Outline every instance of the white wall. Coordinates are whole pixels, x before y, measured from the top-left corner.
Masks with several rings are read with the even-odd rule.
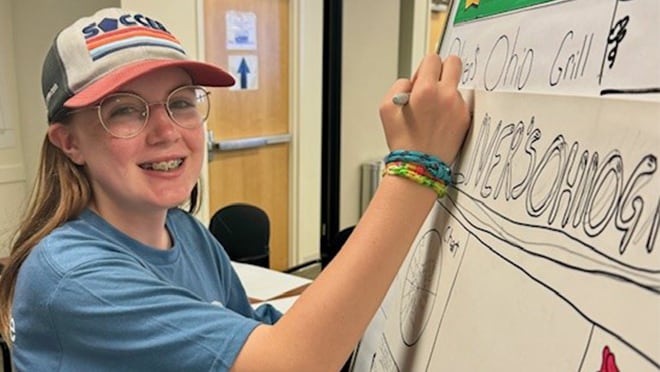
[[[290,75],[294,80],[291,85],[292,93],[291,105],[292,121],[292,131],[295,135],[292,144],[293,163],[291,176],[292,194],[290,199],[292,203],[291,240],[294,249],[290,256],[296,260],[292,264],[307,262],[320,257],[321,193],[321,166],[322,115],[323,19],[323,0],[298,0],[292,2],[295,22],[292,26],[292,71]]]
[[[343,0],[343,31],[341,111],[342,126],[341,131],[340,229],[353,225],[358,221],[360,213],[361,165],[366,162],[381,159],[387,154],[388,150],[378,114],[378,107],[386,92],[398,77],[409,77],[425,54],[429,0],[409,0],[393,1],[363,0],[357,1]],[[401,12],[411,15],[400,23]],[[400,61],[400,54],[405,59]]]
[[[14,128],[16,138],[15,145],[10,148],[0,149],[0,255],[8,255],[8,240],[16,227],[16,219],[22,214],[37,171],[40,150],[46,129],[46,112],[41,92],[40,78],[42,61],[56,32],[74,20],[98,8],[114,5],[118,5],[118,1],[102,0],[0,0],[0,85],[1,103],[4,117]]]
[[[0,256],[5,256],[9,254],[8,244],[15,221],[23,208],[25,197],[25,165],[22,152],[17,96],[17,88],[15,75],[13,31],[13,23],[11,17],[11,6],[8,0],[0,0],[0,120],[0,124],[5,131],[1,134],[3,138],[3,147],[0,151],[0,207]]]
[[[100,8],[119,5],[119,0],[11,0],[15,50],[16,72],[18,87],[18,96],[22,141],[24,152],[28,185],[32,185],[38,164],[39,152],[47,127],[46,111],[41,91],[41,69],[43,60],[54,37],[57,32],[82,16],[88,15]]]
[[[340,183],[340,229],[355,224],[358,220],[360,209],[360,167],[363,162],[384,157],[388,152],[378,114],[378,107],[389,87],[397,77],[399,40],[399,2],[372,0],[351,1],[345,0],[343,4],[342,67],[341,104],[341,141],[340,162],[341,166]]]

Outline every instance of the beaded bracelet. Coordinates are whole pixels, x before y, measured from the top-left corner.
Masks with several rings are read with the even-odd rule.
[[[444,184],[443,180],[438,179],[432,174],[423,166],[419,164],[402,162],[403,161],[397,161],[391,162],[386,164],[387,167],[395,167],[398,169],[405,169],[413,173],[426,177],[435,181],[440,182]]]
[[[406,178],[421,185],[432,188],[440,198],[444,197],[447,192],[447,188],[443,181],[433,178],[421,173],[416,172],[415,169],[418,169],[419,165],[406,163],[399,163],[396,162],[387,164],[383,172],[383,175],[389,174]]]
[[[452,183],[451,168],[441,160],[435,156],[416,151],[402,150],[395,150],[385,157],[384,162],[387,164],[394,162],[401,162],[418,164],[425,168],[433,177],[444,182],[445,185],[449,185]]]

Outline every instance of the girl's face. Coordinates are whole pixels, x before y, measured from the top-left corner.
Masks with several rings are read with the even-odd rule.
[[[153,103],[165,101],[169,93],[180,86],[191,84],[191,78],[184,70],[177,68],[168,68],[141,77],[121,87],[118,91],[136,94],[151,104],[148,121],[145,128],[133,138],[115,138],[105,131],[99,120],[96,109],[83,110],[74,114],[70,125],[53,124],[49,130],[50,139],[67,154],[72,161],[84,166],[91,182],[93,193],[93,206],[101,215],[118,217],[127,215],[136,216],[157,212],[164,212],[169,208],[179,205],[187,199],[200,174],[205,149],[203,124],[193,128],[183,128],[172,121],[163,105]]]

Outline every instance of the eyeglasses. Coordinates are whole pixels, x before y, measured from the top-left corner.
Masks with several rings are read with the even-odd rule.
[[[131,138],[136,136],[145,128],[149,118],[150,106],[155,105],[164,105],[169,117],[180,127],[191,129],[200,126],[208,117],[210,106],[208,97],[210,92],[199,86],[190,85],[177,88],[170,93],[164,102],[158,102],[148,103],[140,96],[130,93],[117,93],[108,95],[97,105],[70,111],[69,114],[89,109],[97,109],[98,117],[104,129],[111,135],[118,138]]]

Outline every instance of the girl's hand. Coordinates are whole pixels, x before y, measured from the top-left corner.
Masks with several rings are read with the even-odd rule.
[[[424,58],[412,79],[399,79],[391,87],[380,106],[380,115],[390,151],[397,150],[414,150],[436,156],[449,165],[453,162],[461,146],[470,124],[469,110],[458,89],[458,83],[461,75],[462,65],[458,57],[450,56],[443,62],[437,54],[429,54]],[[392,96],[402,92],[409,92],[410,96],[407,104],[402,106],[393,103]]]

